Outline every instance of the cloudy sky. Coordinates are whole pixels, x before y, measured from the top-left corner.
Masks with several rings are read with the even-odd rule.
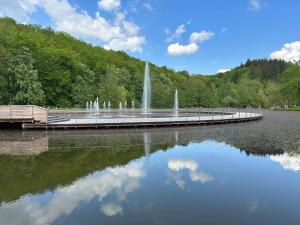
[[[280,58],[291,62],[300,61],[300,0],[294,0],[207,0],[194,0],[178,1],[156,0],[12,0],[0,0],[0,17],[7,16],[12,17],[21,23],[31,23],[49,26],[58,31],[63,31],[95,45],[99,45],[107,49],[122,50],[133,56],[161,65],[165,65],[176,70],[187,70],[192,73],[212,74],[218,71],[225,71],[238,65],[249,58]]]

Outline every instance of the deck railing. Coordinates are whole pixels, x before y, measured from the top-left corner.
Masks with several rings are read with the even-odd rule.
[[[44,108],[32,105],[0,105],[0,120],[9,122],[11,121],[22,122],[31,120],[33,122],[47,123],[48,119],[48,110]]]

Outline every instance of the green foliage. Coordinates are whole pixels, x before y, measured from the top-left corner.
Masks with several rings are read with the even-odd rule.
[[[295,65],[290,65],[287,70],[286,70],[280,75],[281,83],[281,92],[284,99],[286,105],[299,105],[300,103],[300,67]]]
[[[76,39],[65,33],[55,32],[50,28],[44,29],[36,25],[22,25],[9,18],[0,18],[0,104],[18,103],[23,104],[35,104],[62,107],[84,107],[86,102],[99,97],[100,102],[110,101],[113,107],[118,107],[119,103],[125,101],[129,103],[134,100],[138,108],[141,104],[143,86],[144,62],[119,51],[107,51],[100,47],[96,47]],[[277,60],[258,59],[260,60],[249,60],[244,64],[226,73],[212,76],[191,75],[186,71],[176,72],[164,66],[160,67],[150,63],[152,91],[152,107],[160,108],[173,107],[175,89],[179,91],[179,107],[206,107],[225,106],[242,107],[250,105],[255,106],[269,107],[287,105],[300,105],[300,67],[296,65]]]
[[[15,95],[12,102],[19,104],[32,104],[39,105],[43,104],[44,100],[44,94],[41,83],[38,80],[38,74],[37,70],[33,69],[33,60],[31,56],[28,48],[24,47],[17,51],[15,55],[12,57],[9,68],[10,76],[10,80],[14,90],[15,90]]]

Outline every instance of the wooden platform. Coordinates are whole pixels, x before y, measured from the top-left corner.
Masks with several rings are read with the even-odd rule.
[[[230,123],[247,122],[252,121],[259,120],[263,118],[262,114],[256,113],[234,112],[236,113],[228,113],[225,115],[213,115],[197,116],[175,117],[141,118],[134,118],[130,117],[118,118],[104,118],[86,119],[82,118],[78,119],[71,119],[67,121],[58,122],[45,124],[39,123],[23,123],[23,129],[88,129],[123,128],[151,127],[174,126],[199,125],[206,125],[219,124]]]
[[[0,105],[0,124],[3,123],[10,123],[15,124],[17,123],[21,124],[26,123],[44,123],[46,124],[48,120],[48,110],[44,108],[32,105]]]

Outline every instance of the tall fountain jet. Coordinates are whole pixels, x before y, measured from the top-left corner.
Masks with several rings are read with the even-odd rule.
[[[174,103],[174,116],[178,116],[179,103],[178,102],[178,93],[177,88],[175,92]]]
[[[144,81],[143,93],[142,106],[143,111],[145,114],[149,112],[151,105],[151,90],[150,75],[148,62],[146,62],[145,70]]]

